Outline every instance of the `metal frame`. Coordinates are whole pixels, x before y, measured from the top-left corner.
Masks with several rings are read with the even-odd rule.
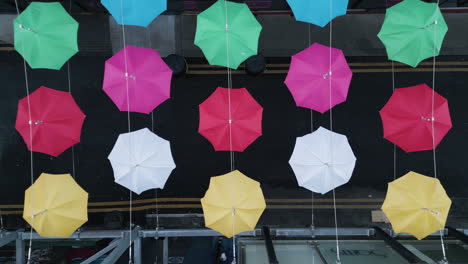
[[[77,231],[67,238],[58,238],[42,237],[35,232],[31,233],[27,231],[18,230],[12,232],[0,231],[0,247],[16,241],[16,264],[25,264],[25,242],[30,240],[30,235],[34,241],[64,241],[112,239],[108,246],[98,252],[83,262],[82,263],[87,264],[109,252],[111,252],[102,263],[107,264],[115,263],[122,254],[127,250],[130,244],[129,237],[129,230],[113,230]],[[163,238],[163,263],[167,264],[169,255],[169,246],[168,239],[172,237],[216,237],[224,235],[210,229],[192,229],[142,230],[137,227],[132,232],[132,240],[134,248],[134,264],[142,264],[142,239],[147,238]],[[290,237],[331,237],[335,236],[335,228],[268,228],[270,237]],[[379,228],[375,227],[373,228],[339,228],[338,232],[341,237],[371,237],[375,235],[385,237],[384,241],[393,241],[396,234],[388,233]],[[244,232],[237,235],[239,237],[263,238],[261,234],[266,235],[266,231],[262,233],[262,229],[255,229],[255,230]],[[463,234],[468,230],[458,231]],[[400,250],[395,250],[399,253],[402,254]],[[455,232],[452,229],[451,234]],[[445,236],[448,233],[444,232]]]
[[[383,241],[400,255],[411,264],[424,263],[426,263],[417,256],[412,252],[405,247],[393,237],[388,234],[383,230],[379,227],[374,227],[375,232],[375,236],[379,239],[383,240]]]
[[[468,235],[464,232],[466,231],[460,231],[456,229],[451,227],[447,227],[449,235],[454,237],[462,242],[466,245],[468,245]]]
[[[272,240],[270,235],[270,231],[269,227],[265,226],[262,227],[264,228],[262,228],[264,240],[267,252],[269,264],[279,264],[275,251]]]

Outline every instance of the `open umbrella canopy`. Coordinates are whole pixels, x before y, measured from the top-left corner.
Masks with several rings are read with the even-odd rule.
[[[415,86],[396,89],[387,103],[380,111],[380,115],[383,123],[384,137],[401,148],[406,152],[413,152],[417,151],[430,150],[438,146],[438,145],[452,127],[452,124],[447,100],[425,84]],[[432,94],[434,91],[434,107],[432,107]]]
[[[68,237],[88,220],[87,213],[88,197],[88,193],[81,188],[69,174],[62,174],[58,175],[42,173],[38,179],[25,192],[25,197],[23,214],[23,218],[43,237]]]
[[[170,91],[172,75],[172,71],[161,58],[156,50],[131,46],[128,45],[112,57],[106,61],[105,66],[103,89],[106,94],[111,98],[120,111],[128,111],[148,114],[170,97]]]
[[[153,20],[167,9],[167,0],[102,0],[101,3],[111,14],[114,18],[118,24],[139,26],[143,27],[147,27]]]
[[[84,122],[85,116],[78,106],[70,93],[52,89],[42,86],[28,96],[19,101],[15,127],[22,137],[29,150],[55,156],[59,155],[72,146],[80,142],[81,134],[81,130]]]
[[[211,143],[216,151],[243,151],[262,134],[262,121],[263,109],[250,94],[245,88],[235,89],[230,89],[219,87],[199,106],[200,119],[198,132],[202,135]]]
[[[356,162],[356,158],[349,144],[346,136],[333,132],[322,127],[310,134],[297,138],[294,150],[289,162],[296,176],[299,185],[311,191],[324,194],[335,188],[348,182],[352,175]]]
[[[299,106],[307,108],[323,113],[327,111],[334,106],[345,101],[347,97],[348,91],[352,76],[352,72],[349,67],[342,51],[338,49],[332,48],[316,43],[293,56],[291,61],[290,68],[285,83],[293,96],[296,103]],[[331,91],[331,105],[330,102],[330,89]]]
[[[108,157],[111,163],[114,173],[115,182],[138,194],[150,189],[163,188],[175,165],[172,155],[169,141],[168,141],[152,133],[147,127],[136,131],[119,135],[114,147]]]
[[[315,1],[307,0],[287,0],[287,1],[293,12],[296,20],[309,23],[314,24],[318,26],[323,27],[329,23],[333,19],[338,16],[345,15],[347,10],[348,4],[348,0],[313,0]]]
[[[423,60],[427,58],[439,55],[443,40],[448,28],[437,3],[429,3],[418,0],[404,0],[404,1],[387,9],[384,22],[378,36],[385,46],[387,53],[389,59],[400,62],[415,67]]]
[[[14,21],[14,47],[23,57],[28,63],[31,68],[60,69],[72,56],[78,52],[77,36],[78,32],[78,23],[68,14],[60,3],[56,2],[51,3],[37,2],[32,2]]]
[[[251,179],[237,170],[224,175],[211,178],[208,190],[205,195],[201,200],[206,227],[210,228],[221,233],[229,238],[245,231],[249,231],[255,229],[256,225],[266,206],[265,200],[259,182]]]
[[[248,58],[257,54],[259,36],[262,28],[245,3],[240,4],[222,0],[219,0],[197,16],[197,26],[194,44],[201,48],[210,65],[216,65],[225,66],[230,68],[237,69],[240,64]]]
[[[451,200],[447,195],[445,190],[438,179],[426,176],[413,172],[409,173],[389,183],[387,193],[382,209],[391,223],[393,228],[396,233],[407,233],[411,234],[420,240],[437,231],[444,229],[451,205]]]

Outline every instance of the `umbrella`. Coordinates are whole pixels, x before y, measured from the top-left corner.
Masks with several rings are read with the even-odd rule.
[[[262,121],[263,109],[250,94],[245,88],[235,89],[230,89],[219,87],[199,106],[200,118],[198,131],[202,135],[211,143],[216,151],[243,151],[262,134]],[[229,89],[230,91],[230,104],[229,101]]]
[[[171,152],[169,141],[159,137],[146,128],[144,128],[136,131],[119,135],[116,143],[108,157],[111,163],[114,173],[115,182],[138,194],[150,189],[163,188],[175,165]]]
[[[153,20],[167,9],[167,0],[102,0],[101,3],[111,14],[117,22],[119,24],[140,26],[143,27],[147,27]]]
[[[409,173],[389,183],[387,194],[382,209],[391,223],[393,228],[396,233],[407,233],[411,234],[420,240],[431,234],[444,228],[450,208],[451,202],[439,180],[435,178],[429,177],[413,172]]]
[[[21,135],[29,150],[55,156],[59,155],[72,146],[80,142],[81,130],[84,122],[85,116],[74,100],[71,94],[67,92],[59,91],[42,86],[28,96],[20,100],[18,104],[18,109],[15,128]],[[30,114],[29,111],[28,100],[30,105]],[[32,136],[29,135],[31,130]]]
[[[201,200],[202,207],[204,212],[205,226],[221,233],[229,238],[242,232],[255,229],[256,225],[266,206],[265,200],[259,182],[251,179],[237,170],[224,175],[211,178],[208,190],[205,195]]]
[[[452,126],[448,104],[447,100],[443,97],[424,84],[415,86],[396,89],[391,97],[384,107],[380,111],[380,115],[383,123],[384,137],[401,148],[406,152],[411,152],[429,150],[437,147]],[[432,116],[432,94],[434,91],[434,116]],[[432,131],[434,131],[434,143],[433,140],[433,135]]]
[[[296,176],[299,185],[311,191],[324,194],[333,189],[348,182],[352,175],[355,166],[356,158],[349,144],[346,136],[333,132],[321,127],[310,134],[297,138],[294,150],[289,162]]]
[[[288,74],[284,82],[288,87],[298,106],[305,107],[323,113],[327,111],[332,107],[345,101],[348,94],[349,85],[351,82],[352,73],[341,50],[332,48],[316,43],[306,49],[292,56],[291,63]],[[332,93],[331,96],[331,106],[330,103],[330,88]],[[330,70],[330,54],[331,56],[331,73]],[[331,79],[331,88],[330,85],[330,77]]]
[[[52,174],[42,173],[38,179],[25,192],[25,197],[23,214],[23,218],[43,237],[68,237],[88,220],[87,213],[88,193],[81,188],[69,174]]]
[[[387,53],[389,59],[403,63],[415,67],[424,59],[438,55],[442,45],[443,40],[448,29],[437,3],[428,3],[418,0],[406,0],[388,9],[387,10],[384,22],[378,36],[385,46]]]
[[[315,0],[313,1],[309,0],[287,0],[295,16],[296,20],[313,24],[323,27],[329,23],[333,18],[346,14],[348,4],[348,0]]]
[[[105,69],[103,87],[104,92],[111,98],[120,111],[129,111],[149,114],[152,111],[160,104],[170,97],[170,88],[172,75],[172,71],[161,58],[156,50],[131,46],[127,46],[105,62]],[[129,103],[126,101],[129,97]]]
[[[28,63],[31,68],[60,69],[72,56],[78,52],[77,33],[78,35],[78,24],[65,10],[60,3],[56,2],[51,3],[37,2],[32,2],[14,21],[14,47],[23,57]]]
[[[257,54],[259,36],[262,28],[246,4],[241,4],[223,0],[219,0],[197,16],[197,24],[194,44],[200,47],[208,61],[212,65],[219,65],[237,69],[239,65],[249,57]],[[227,24],[226,21],[226,13],[227,15]]]
[[[297,105],[323,113],[327,111],[332,107],[346,100],[350,83],[352,77],[352,73],[341,50],[314,43],[313,45],[293,56],[291,61],[290,68],[285,83],[292,94]],[[331,73],[330,70],[330,51],[331,53]],[[331,90],[331,106],[330,103],[330,88]],[[331,79],[331,88],[330,85],[330,77]]]

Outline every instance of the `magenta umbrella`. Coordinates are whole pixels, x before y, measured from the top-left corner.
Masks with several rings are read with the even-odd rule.
[[[297,106],[308,108],[323,113],[327,111],[332,107],[342,102],[346,101],[348,91],[352,76],[352,73],[341,50],[315,43],[308,48],[300,52],[293,56],[285,82],[293,96]],[[331,105],[330,102],[330,88],[331,90]],[[331,73],[330,70],[330,57],[331,59]]]
[[[170,97],[170,88],[172,75],[172,71],[161,58],[156,50],[131,46],[127,46],[105,62],[105,68],[103,89],[115,104],[120,111],[129,111],[149,114],[152,111],[160,104]]]

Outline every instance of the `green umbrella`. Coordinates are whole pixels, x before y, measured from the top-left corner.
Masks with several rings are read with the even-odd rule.
[[[78,24],[65,10],[60,3],[56,2],[49,3],[41,2],[32,2],[14,21],[14,41],[15,49],[19,52],[32,68],[60,69],[68,59],[78,52],[77,36],[78,28]]]
[[[206,10],[197,16],[197,26],[194,44],[201,48],[205,56],[210,64],[224,66],[237,69],[239,65],[249,57],[257,54],[259,36],[262,28],[246,4],[240,4],[222,0],[219,0]]]
[[[428,3],[418,0],[406,0],[386,10],[387,11],[384,22],[378,36],[385,46],[390,60],[398,61],[409,65],[415,67],[423,60],[433,56],[438,55],[444,38],[448,28],[437,4],[433,3]]]

